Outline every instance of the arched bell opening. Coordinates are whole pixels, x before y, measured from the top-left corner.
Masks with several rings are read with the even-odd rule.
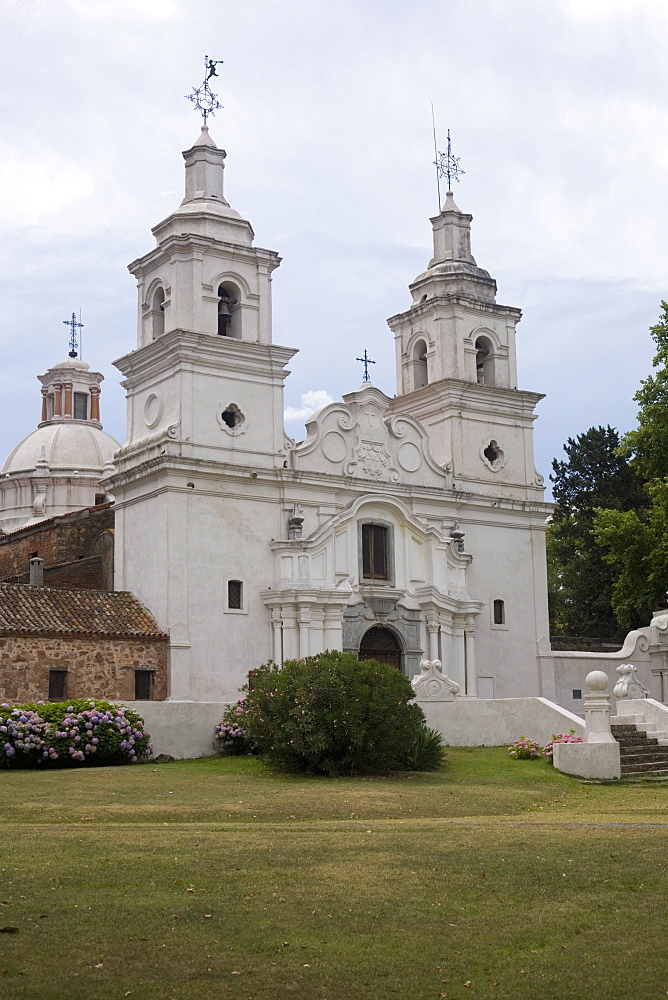
[[[390,629],[380,626],[372,626],[362,637],[358,654],[360,660],[373,659],[381,663],[391,664],[401,671],[402,667],[402,648],[398,638]]]
[[[163,288],[160,285],[156,290],[153,296],[151,306],[152,339],[154,340],[163,335],[165,331],[165,322],[164,307],[165,293]]]
[[[235,288],[228,284],[220,284],[217,290],[219,298],[218,309],[217,332],[219,336],[241,339],[241,313],[239,307],[239,295]]]
[[[495,385],[495,373],[494,350],[493,343],[487,338],[482,336],[477,338],[475,343],[476,353],[476,379],[478,384],[491,386]]]
[[[414,389],[417,390],[427,386],[429,380],[428,375],[427,346],[424,340],[418,340],[413,349],[413,373]]]

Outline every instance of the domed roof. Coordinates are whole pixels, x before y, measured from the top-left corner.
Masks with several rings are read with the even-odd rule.
[[[40,427],[22,439],[11,452],[0,471],[2,475],[34,472],[44,446],[46,459],[51,473],[64,475],[75,471],[85,475],[101,474],[105,466],[112,462],[114,453],[120,448],[120,444],[111,436],[89,422],[69,420],[61,422],[51,422]]]

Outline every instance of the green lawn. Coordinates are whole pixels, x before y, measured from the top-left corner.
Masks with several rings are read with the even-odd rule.
[[[512,762],[504,749],[450,749],[443,772],[360,779],[306,779],[275,776],[256,758],[234,758],[117,768],[32,772],[0,772],[0,927],[18,927],[18,933],[0,933],[0,997],[42,1000],[164,1000],[319,998],[358,1000],[489,997],[522,1000],[665,998],[668,993],[666,848],[668,785],[586,785],[558,774],[544,762]]]

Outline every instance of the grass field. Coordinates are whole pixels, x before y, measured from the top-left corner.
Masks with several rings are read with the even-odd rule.
[[[667,785],[587,785],[560,775],[544,762],[512,762],[503,749],[450,750],[443,772],[360,779],[306,779],[275,776],[256,758],[231,758],[118,768],[33,772],[0,772],[0,928],[19,928],[0,934],[0,997],[39,1000],[164,1000],[257,1000],[281,998],[355,1000],[492,997],[507,1000],[631,1000],[668,996]]]

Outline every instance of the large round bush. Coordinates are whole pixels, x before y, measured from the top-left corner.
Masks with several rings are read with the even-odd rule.
[[[406,765],[401,761],[416,741],[424,726],[424,718],[420,707],[409,702],[415,697],[411,684],[395,667],[372,660],[359,661],[354,654],[329,651],[304,659],[286,661],[282,667],[269,663],[254,672],[252,689],[246,696],[246,725],[254,740],[275,765],[287,770],[334,775],[345,775],[388,770]]]

